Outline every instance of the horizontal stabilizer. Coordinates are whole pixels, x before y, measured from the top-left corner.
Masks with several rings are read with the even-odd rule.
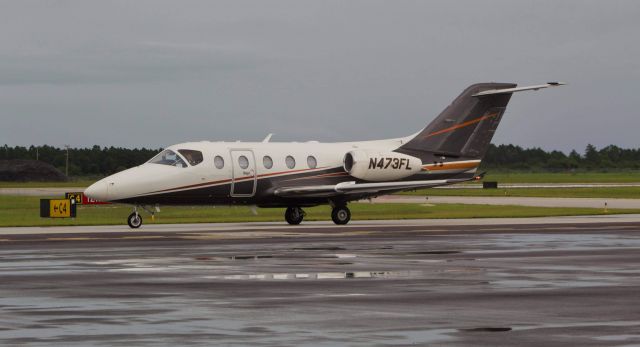
[[[495,89],[483,91],[472,95],[473,97],[477,97],[490,95],[503,94],[507,94],[517,92],[532,90],[536,90],[564,85],[567,83],[561,82],[549,82],[541,85],[528,86],[522,87],[509,88],[501,89]]]

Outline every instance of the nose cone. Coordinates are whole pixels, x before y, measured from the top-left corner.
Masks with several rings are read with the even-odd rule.
[[[84,195],[91,199],[105,202],[108,201],[108,194],[107,183],[104,179],[95,183],[90,186],[84,191]]]

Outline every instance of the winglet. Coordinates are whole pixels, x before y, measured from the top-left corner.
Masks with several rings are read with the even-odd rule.
[[[262,142],[262,143],[266,143],[270,141],[270,140],[273,135],[273,133],[269,133],[264,139]]]
[[[563,82],[550,82],[540,85],[529,86],[521,87],[510,88],[500,89],[495,89],[483,91],[472,95],[474,97],[478,97],[490,95],[501,94],[506,94],[523,91],[532,90],[537,90],[546,88],[560,86],[567,84]]]

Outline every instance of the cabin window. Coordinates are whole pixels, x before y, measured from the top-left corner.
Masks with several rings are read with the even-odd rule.
[[[151,159],[149,162],[150,163],[179,167],[184,168],[188,166],[184,161],[178,154],[171,150],[168,149],[161,152]]]
[[[242,155],[243,156],[238,157],[238,163],[241,169],[247,169],[249,165],[249,162],[246,156]]]
[[[315,157],[313,156],[308,156],[307,159],[307,163],[309,168],[311,169],[315,169],[317,166],[317,161]]]
[[[273,161],[271,157],[269,156],[264,156],[263,159],[263,164],[266,169],[271,169],[273,166]]]
[[[214,164],[217,169],[222,169],[224,166],[224,160],[221,156],[217,155],[219,156],[215,156],[214,160]]]
[[[290,155],[286,157],[285,161],[286,165],[289,169],[293,169],[294,168],[296,164],[295,159],[291,156]]]
[[[182,149],[178,150],[178,151],[187,161],[191,166],[195,166],[199,164],[203,161],[203,156],[202,152],[194,150]]]

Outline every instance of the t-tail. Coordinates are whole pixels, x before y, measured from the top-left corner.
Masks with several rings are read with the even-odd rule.
[[[528,90],[535,90],[565,84],[560,82],[550,82],[546,84],[518,88],[516,84],[510,83],[480,83],[471,85],[467,88],[425,128],[408,142],[400,147],[395,151],[420,158],[425,162],[439,161],[444,158],[457,158],[469,160],[480,160],[485,154],[513,93]]]

